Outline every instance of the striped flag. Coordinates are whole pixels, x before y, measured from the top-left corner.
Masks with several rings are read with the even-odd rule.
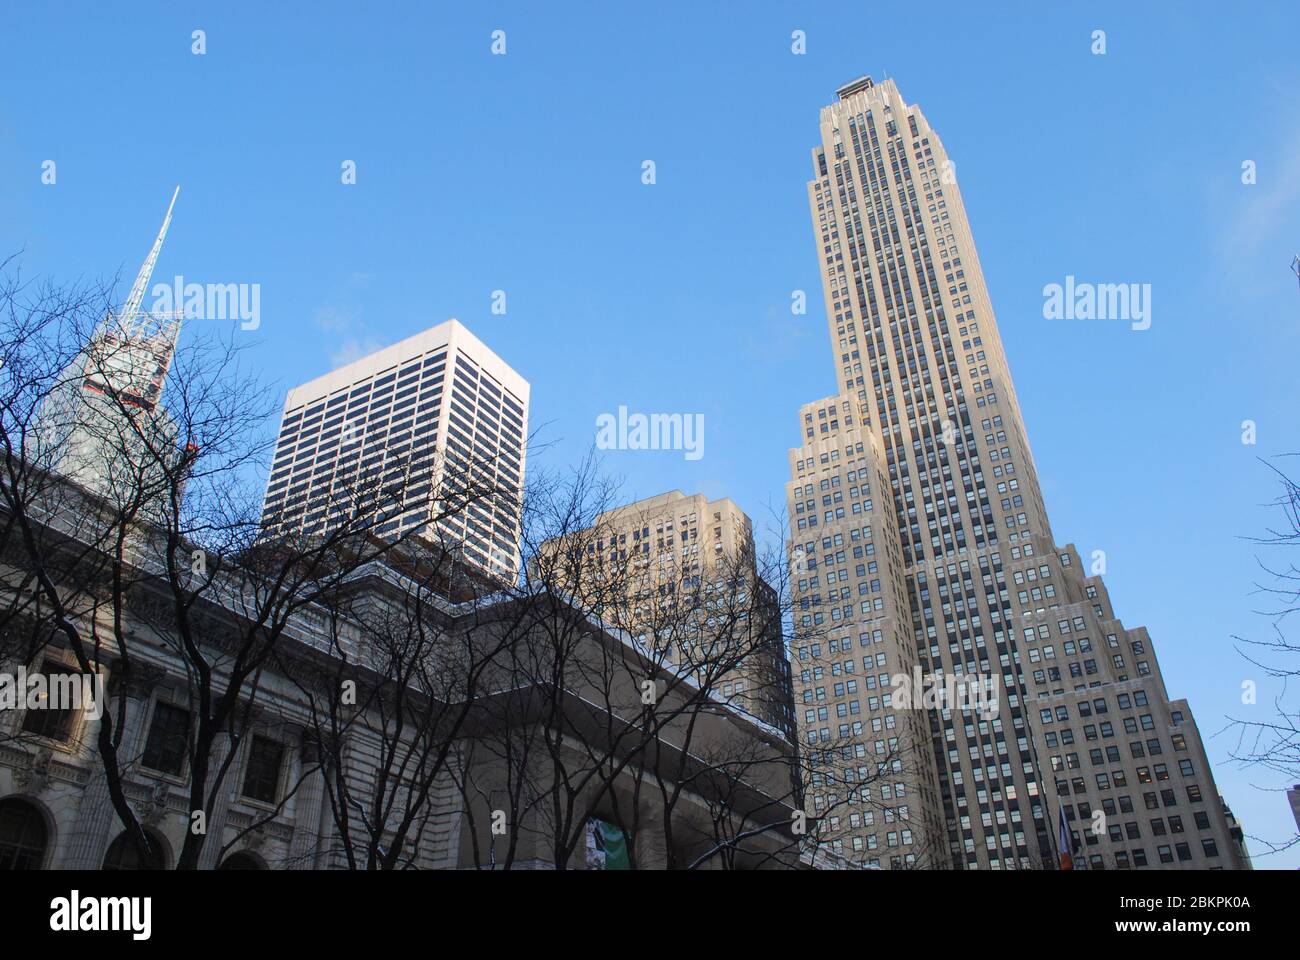
[[[1074,854],[1076,847],[1066,820],[1063,804],[1058,804],[1058,847],[1061,870],[1074,870]]]

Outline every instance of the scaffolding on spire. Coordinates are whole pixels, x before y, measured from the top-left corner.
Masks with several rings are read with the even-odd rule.
[[[175,189],[158,234],[138,273],[127,298],[120,311],[109,315],[89,346],[84,385],[87,392],[112,394],[129,406],[152,410],[157,402],[175,351],[183,316],[183,311],[157,312],[143,309],[145,295],[170,225],[180,185]]]
[[[145,294],[170,225],[176,200],[180,189],[177,185],[154,244],[142,265],[133,284],[129,295],[122,309],[116,316],[124,334],[150,336],[156,321],[177,320],[183,319],[179,314],[158,314],[141,310]]]
[[[143,301],[168,230],[180,187],[176,188],[157,236],[120,311],[109,310],[62,377],[44,399],[23,447],[32,459],[106,496],[130,495],[143,470],[166,470],[159,453],[174,446],[177,428],[159,401],[175,353],[183,313],[146,311]]]

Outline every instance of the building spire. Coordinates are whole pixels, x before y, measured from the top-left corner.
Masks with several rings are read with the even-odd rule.
[[[150,320],[156,319],[149,313],[141,311],[143,300],[171,221],[174,207],[179,191],[179,185],[177,185],[156,239],[136,278],[126,302],[119,316],[119,322],[124,332],[129,334],[145,332]]]

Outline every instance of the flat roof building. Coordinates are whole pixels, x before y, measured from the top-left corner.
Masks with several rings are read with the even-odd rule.
[[[457,320],[452,319],[292,389],[288,393],[263,508],[263,525],[269,532],[318,534],[359,515],[372,515],[378,536],[415,533],[440,540],[467,562],[497,576],[512,576],[518,565],[518,544],[528,418],[529,383]]]

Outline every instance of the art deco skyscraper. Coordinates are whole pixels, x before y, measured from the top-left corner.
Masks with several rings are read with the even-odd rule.
[[[788,493],[796,607],[794,677],[800,738],[821,771],[808,786],[810,814],[823,817],[827,842],[846,856],[893,867],[1038,868],[1060,862],[1059,821],[1064,818],[1076,866],[1241,868],[1200,736],[1185,701],[1170,701],[1146,629],[1123,627],[1099,576],[1053,537],[996,323],[952,165],[921,110],[903,100],[893,82],[863,78],[841,87],[834,103],[822,109],[809,196],[837,377],[837,394],[802,408],[803,446],[791,451]],[[898,677],[937,676],[988,679],[998,692],[986,709],[908,709]]]
[[[790,669],[784,645],[779,595],[759,572],[751,519],[730,499],[671,491],[599,514],[591,528],[546,541],[540,550],[561,560],[552,564],[558,581],[577,594],[586,592],[579,579],[598,585],[596,596],[613,608],[602,613],[607,622],[628,631],[644,647],[655,651],[659,662],[707,678],[713,693],[776,728],[788,739],[793,735]],[[573,569],[563,561],[566,551],[582,553]],[[709,675],[724,664],[722,675]]]
[[[339,518],[374,508],[376,534],[395,536],[412,531],[435,539],[472,565],[494,576],[512,577],[518,565],[520,516],[528,415],[529,384],[458,321],[453,319],[339,368],[288,392],[263,510],[263,524],[267,531],[318,534],[341,522]],[[438,506],[468,496],[470,501],[462,510]],[[441,512],[446,514],[436,527],[425,529]]]

